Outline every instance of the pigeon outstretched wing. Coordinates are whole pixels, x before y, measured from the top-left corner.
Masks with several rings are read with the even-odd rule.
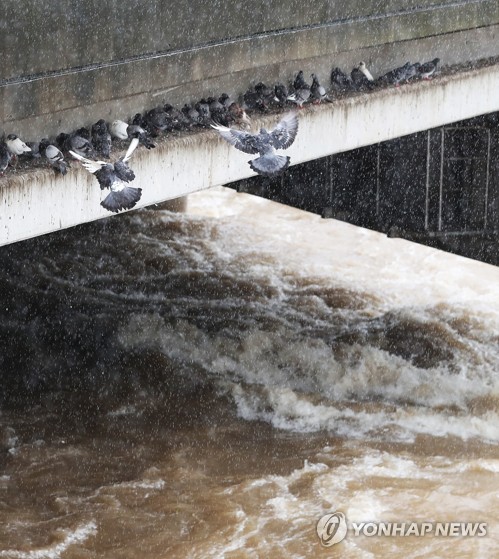
[[[211,126],[228,142],[239,150],[249,154],[255,154],[259,153],[259,149],[257,137],[252,134],[223,126],[212,124]]]
[[[298,131],[298,117],[296,112],[291,112],[286,114],[271,132],[270,135],[272,139],[273,146],[277,149],[287,149],[294,141]]]
[[[126,153],[124,157],[120,158],[125,164],[131,157],[137,147],[139,143],[139,139],[138,137],[134,137],[131,141]]]
[[[73,157],[81,162],[83,167],[89,171],[90,173],[94,174],[103,168],[104,166],[109,165],[107,162],[91,160],[84,157],[69,149],[69,152]]]

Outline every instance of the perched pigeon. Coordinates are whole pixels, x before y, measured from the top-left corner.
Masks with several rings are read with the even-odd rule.
[[[238,149],[246,153],[253,154],[261,154],[259,157],[248,162],[251,168],[260,175],[267,176],[273,176],[287,168],[290,163],[290,157],[276,154],[276,149],[286,149],[293,143],[296,137],[298,129],[298,118],[296,112],[291,112],[284,116],[272,131],[268,132],[266,129],[262,128],[258,134],[253,134],[234,129],[212,124],[213,128],[218,131],[223,138]]]
[[[436,58],[431,61],[421,64],[418,69],[421,78],[427,80],[436,72],[440,59]]]
[[[39,148],[41,156],[45,157],[51,166],[58,172],[64,176],[67,172],[68,164],[64,161],[64,157],[62,153],[55,145],[51,144],[47,138],[43,138],[39,144]]]
[[[309,88],[309,85],[305,82],[303,69],[302,71],[301,69],[296,76],[293,82],[293,88],[295,91],[300,89],[303,88]]]
[[[409,73],[409,69],[411,66],[411,62],[406,62],[405,65],[394,69],[388,72],[379,78],[379,81],[384,83],[396,85],[394,86],[399,87],[400,83],[406,80]]]
[[[287,103],[287,99],[289,95],[288,90],[285,85],[281,83],[277,83],[274,88],[274,94],[275,92],[274,100],[279,106],[284,107]]]
[[[97,154],[101,155],[107,159],[110,157],[111,147],[111,135],[108,128],[107,124],[104,119],[99,119],[96,123],[92,125],[91,132],[91,138],[92,144]]]
[[[365,62],[361,61],[359,64],[358,68],[364,75],[367,79],[368,81],[372,82],[375,80],[374,79],[370,71],[368,70],[366,65]]]
[[[249,89],[244,93],[243,98],[245,108],[251,110],[258,110],[263,112],[267,110],[274,97],[274,91],[262,82],[258,82],[254,87]]]
[[[12,156],[6,145],[4,141],[0,141],[0,176],[2,176],[7,168],[8,166]]]
[[[190,104],[186,103],[181,110],[184,115],[189,121],[191,126],[201,125],[200,115],[198,111]]]
[[[209,107],[210,113],[213,120],[217,122],[221,122],[225,120],[226,113],[228,108],[224,105],[217,99],[213,97],[208,97],[207,100]]]
[[[125,155],[113,164],[101,161],[96,161],[85,158],[75,152],[70,152],[72,156],[81,161],[83,166],[97,178],[101,189],[109,188],[111,191],[101,203],[104,208],[113,212],[133,208],[140,199],[142,190],[139,188],[128,186],[125,184],[134,180],[135,175],[127,164],[128,159],[129,160],[139,143],[139,138],[133,138]]]
[[[328,100],[327,94],[325,88],[320,84],[318,79],[316,75],[312,73],[311,76],[313,81],[310,90],[311,98],[313,103],[320,103],[324,100]]]
[[[21,140],[17,135],[13,134],[9,134],[5,141],[7,148],[12,155],[17,156],[27,152],[31,152],[31,148],[26,145],[26,143]]]
[[[203,98],[195,104],[195,110],[199,113],[198,126],[208,127],[211,123],[212,119],[211,120],[211,115],[209,107],[209,104],[205,98]]]
[[[138,125],[131,124],[126,127],[128,137],[129,139],[138,138],[140,144],[144,146],[147,149],[151,149],[156,147],[156,146],[151,139],[147,131]]]
[[[147,131],[137,124],[129,124],[120,120],[114,120],[110,127],[110,132],[112,136],[121,140],[131,139],[135,137],[139,138],[139,143],[143,145],[148,149],[156,148],[156,146],[152,141]]]
[[[413,64],[412,64],[407,67],[405,78],[404,80],[406,83],[415,78],[419,76],[419,73],[421,65],[421,64],[417,62]]]
[[[354,67],[351,72],[351,78],[353,85],[354,89],[361,91],[367,90],[373,88],[373,84],[358,67]]]
[[[229,95],[226,93],[222,93],[218,100],[225,108],[229,108],[232,103],[232,102]]]
[[[330,79],[332,88],[336,91],[340,92],[344,92],[353,89],[353,83],[351,77],[344,73],[339,67],[334,67],[332,70]]]
[[[60,133],[55,140],[59,148],[64,152],[72,151],[83,157],[91,158],[95,156],[94,150],[89,140],[81,135],[82,131],[81,129],[70,134]]]
[[[295,78],[293,83],[294,93],[288,96],[287,100],[297,104],[299,108],[302,108],[304,103],[305,103],[310,99],[311,93],[311,89],[309,84],[305,82],[303,75],[303,71],[301,69]]]
[[[249,128],[251,124],[251,121],[246,112],[238,103],[234,102],[229,105],[228,109],[227,118],[227,125],[231,123],[247,128]]]
[[[39,142],[33,141],[35,142],[26,142],[26,145],[30,148],[31,152],[26,152],[21,155],[24,155],[29,158],[34,159],[39,159],[41,156],[39,149]]]
[[[174,107],[170,104],[166,103],[163,108],[166,115],[167,131],[177,130],[179,131],[188,128],[189,124],[188,120],[182,112]]]
[[[148,131],[152,137],[157,137],[161,132],[165,131],[168,127],[168,118],[166,113],[163,107],[157,107],[147,112],[144,118],[143,123],[134,121],[134,124],[137,124],[148,130]]]

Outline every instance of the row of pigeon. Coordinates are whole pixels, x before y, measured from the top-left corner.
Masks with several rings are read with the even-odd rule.
[[[0,177],[10,165],[14,167],[18,157],[37,159],[41,158],[58,173],[66,175],[69,164],[65,158],[68,154],[96,177],[102,190],[109,189],[109,193],[101,203],[104,208],[113,212],[133,208],[141,197],[141,189],[128,185],[136,177],[128,162],[139,144],[148,149],[156,148],[155,139],[161,134],[212,127],[226,140],[238,149],[246,153],[260,155],[249,163],[252,169],[261,175],[272,176],[281,172],[289,166],[289,158],[275,154],[275,149],[285,149],[293,143],[298,129],[297,111],[286,114],[271,132],[262,129],[256,135],[246,131],[251,122],[247,112],[267,112],[293,106],[299,109],[310,103],[332,102],[332,95],[350,91],[368,91],[381,86],[391,85],[398,86],[419,79],[429,79],[437,69],[439,62],[438,58],[427,63],[408,63],[375,79],[363,61],[348,75],[338,68],[333,68],[330,78],[330,91],[322,86],[316,74],[311,74],[311,84],[306,81],[304,73],[301,69],[288,86],[280,82],[270,87],[262,82],[250,87],[236,103],[225,93],[217,97],[204,98],[193,104],[186,103],[180,110],[168,104],[135,115],[130,122],[116,120],[109,124],[102,118],[89,128],[80,128],[70,133],[61,133],[52,141],[44,138],[38,142],[24,142],[13,133],[0,140]],[[96,159],[100,157],[106,160],[110,158],[113,139],[131,141],[125,155],[113,163]]]

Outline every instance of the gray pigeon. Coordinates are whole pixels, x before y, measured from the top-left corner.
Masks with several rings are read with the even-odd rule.
[[[411,69],[412,65],[410,62],[407,62],[402,66],[394,69],[379,78],[379,81],[384,83],[396,85],[394,86],[397,87],[409,77],[411,73]]]
[[[428,80],[436,72],[440,59],[436,58],[431,61],[421,64],[418,69],[419,75],[423,79]]]
[[[62,153],[55,145],[51,144],[47,138],[43,138],[39,143],[39,147],[40,155],[46,158],[50,165],[58,172],[64,176],[67,172],[68,164],[64,161],[64,157]]]
[[[317,104],[318,102],[319,104],[324,100],[328,100],[327,93],[324,87],[320,83],[317,76],[313,72],[311,75],[313,81],[310,90],[311,94],[312,102]]]
[[[112,190],[101,203],[104,208],[113,212],[133,208],[140,199],[142,190],[139,188],[129,186],[125,184],[134,180],[135,175],[127,163],[139,143],[139,138],[133,138],[125,155],[113,164],[102,161],[96,161],[88,159],[70,150],[71,155],[80,161],[85,168],[96,177],[102,190],[106,188]]]
[[[296,112],[291,112],[284,116],[272,131],[268,132],[265,128],[261,128],[259,134],[254,134],[218,125],[212,125],[213,128],[218,131],[223,138],[238,149],[246,153],[253,154],[259,154],[259,157],[248,162],[251,168],[257,173],[264,176],[274,176],[288,167],[290,163],[290,157],[276,154],[276,149],[287,149],[295,140],[298,130],[298,117]]]

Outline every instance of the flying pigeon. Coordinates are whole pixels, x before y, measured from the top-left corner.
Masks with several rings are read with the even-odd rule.
[[[68,164],[64,161],[64,157],[62,153],[55,145],[51,144],[47,138],[43,138],[39,143],[39,147],[40,155],[46,158],[50,165],[58,172],[64,176],[67,172]]]
[[[259,133],[254,134],[218,125],[211,125],[224,139],[238,149],[246,153],[253,154],[259,154],[259,157],[248,162],[251,168],[260,175],[267,176],[274,176],[288,167],[290,163],[290,157],[276,154],[276,149],[287,149],[294,141],[296,137],[298,129],[298,118],[296,112],[291,112],[284,116],[272,131],[268,132],[265,128],[261,128]]]
[[[440,58],[436,58],[431,61],[421,64],[418,69],[420,77],[426,80],[430,79],[430,78],[435,72],[440,61]]]
[[[111,191],[101,203],[104,208],[113,212],[133,208],[141,197],[142,189],[125,185],[135,179],[135,174],[126,163],[129,160],[139,143],[139,138],[133,138],[124,157],[121,158],[113,164],[101,161],[96,161],[85,158],[75,152],[70,151],[71,155],[80,161],[85,168],[97,178],[101,189],[109,188]]]

